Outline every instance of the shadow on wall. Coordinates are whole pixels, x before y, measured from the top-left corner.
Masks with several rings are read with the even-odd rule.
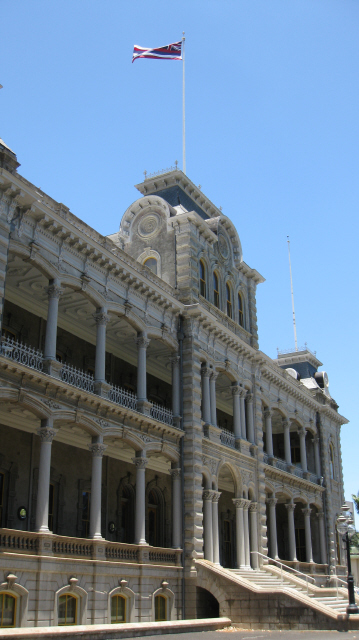
[[[200,587],[196,587],[197,613],[197,618],[219,618],[219,604],[215,597],[211,593],[205,589]]]

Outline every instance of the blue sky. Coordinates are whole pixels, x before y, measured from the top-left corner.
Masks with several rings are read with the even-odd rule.
[[[242,243],[245,261],[267,279],[258,289],[258,313],[260,348],[274,358],[277,347],[284,349],[294,345],[286,236],[290,235],[298,340],[316,352],[329,376],[330,390],[350,424],[342,428],[342,448],[346,497],[359,490],[359,477],[356,468],[359,449],[357,391],[358,342],[357,337],[358,296],[357,292],[358,266],[357,256],[359,176],[358,3],[353,0],[204,0],[161,1],[84,0],[41,1],[1,0],[0,107],[0,135],[17,154],[22,174],[105,235],[117,231],[123,211],[139,196],[133,185],[143,180],[143,171],[153,172],[182,161],[182,63],[144,60],[131,63],[133,45],[158,46],[179,40],[186,32],[186,114],[187,174],[236,224]]]

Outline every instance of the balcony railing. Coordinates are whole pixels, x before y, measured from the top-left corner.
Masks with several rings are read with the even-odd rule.
[[[40,372],[43,370],[43,356],[42,352],[30,346],[21,343],[11,338],[3,337],[1,340],[1,354],[11,359],[14,361]]]
[[[110,390],[108,394],[108,399],[120,405],[130,409],[137,410],[137,396],[133,393],[122,388],[113,386]]]
[[[94,379],[92,375],[84,372],[70,365],[64,364],[60,372],[60,377],[62,381],[67,383],[78,388],[91,393],[94,393]]]
[[[151,406],[150,413],[151,417],[161,422],[169,425],[173,425],[173,414],[171,410],[164,407],[156,403],[152,403],[152,408]]]
[[[235,448],[235,434],[225,429],[222,429],[220,436],[220,440],[222,444],[231,448]]]
[[[308,480],[313,483],[318,484],[318,479],[317,475],[310,472],[304,472],[302,468],[298,466],[289,465],[283,460],[274,457],[269,455],[268,453],[264,452],[263,455],[263,460],[265,464],[270,464],[274,467],[287,472],[295,475],[300,478]]]

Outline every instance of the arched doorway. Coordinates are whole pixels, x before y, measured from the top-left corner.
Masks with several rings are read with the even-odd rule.
[[[201,587],[196,587],[196,600],[197,618],[215,618],[219,617],[219,604],[215,597],[211,593],[205,589]]]
[[[236,494],[235,487],[235,483],[232,471],[228,465],[223,465],[220,470],[218,478],[218,489],[221,494],[219,500],[219,529],[220,551],[220,563],[223,567],[230,568],[235,568],[236,548],[236,518],[235,507],[233,503]]]

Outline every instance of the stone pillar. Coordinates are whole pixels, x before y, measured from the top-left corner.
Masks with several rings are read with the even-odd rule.
[[[319,442],[319,437],[315,436],[312,441],[313,441],[315,458],[315,472],[318,478],[319,477],[321,476],[320,453]]]
[[[249,507],[250,523],[250,542],[251,552],[258,552],[258,543],[257,520],[257,502],[251,502]],[[258,569],[259,563],[259,556],[255,553],[251,553],[251,561],[250,563],[253,569]]]
[[[276,524],[276,509],[277,499],[273,497],[267,500],[269,507],[269,523],[270,545],[270,551],[272,559],[277,559],[278,557],[277,529]]]
[[[53,376],[58,377],[62,364],[56,361],[56,355],[57,329],[59,299],[63,291],[58,280],[55,279],[50,281],[49,286],[47,289],[48,299],[48,308],[45,339],[44,358],[44,371]]]
[[[36,510],[35,531],[49,533],[48,522],[49,500],[50,473],[51,463],[51,454],[52,442],[57,432],[53,427],[51,419],[43,419],[41,422],[41,427],[38,432],[41,441],[38,486]]]
[[[213,562],[213,522],[212,509],[213,491],[209,490],[205,490],[203,493],[203,509],[204,531],[204,558],[209,561]]]
[[[242,435],[241,426],[240,403],[240,399],[241,387],[236,384],[232,384],[231,389],[233,400],[233,423],[234,433],[236,441],[240,441]]]
[[[212,371],[210,378],[210,401],[211,419],[211,423],[213,426],[217,426],[216,403],[216,382],[218,375],[215,371]]]
[[[309,506],[301,510],[304,515],[305,529],[306,555],[306,562],[311,563],[313,562],[312,546],[311,529],[310,517],[311,511]]]
[[[300,440],[300,447],[301,465],[303,472],[307,472],[307,465],[306,444],[306,430],[303,426],[303,428],[298,429],[298,432]]]
[[[240,402],[240,407],[241,423],[242,439],[247,439],[246,421],[245,410],[245,399],[247,391],[243,388],[241,389]]]
[[[266,409],[264,414],[265,418],[266,436],[266,450],[267,454],[271,457],[273,457],[273,447],[272,424],[272,410],[268,408],[269,409]]]
[[[250,568],[250,550],[249,527],[249,514],[250,500],[244,500],[243,511],[243,520],[244,540],[245,562],[246,568]]]
[[[172,368],[172,409],[174,425],[179,427],[180,419],[180,357],[176,355],[170,358]]]
[[[219,551],[219,531],[218,508],[218,504],[221,493],[217,491],[213,491],[212,508],[213,535],[213,562],[218,565],[220,564]]]
[[[245,567],[245,557],[244,534],[244,524],[243,513],[244,499],[232,499],[233,502],[236,508],[236,540],[237,562],[237,568]]]
[[[170,474],[172,477],[172,541],[172,547],[176,549],[181,549],[181,536],[182,532],[181,519],[181,506],[182,502],[181,497],[181,468],[170,469]]]
[[[249,442],[255,444],[254,427],[253,406],[253,402],[254,398],[252,393],[248,393],[250,394],[247,394],[247,433]]]
[[[324,515],[323,511],[317,513],[317,516],[319,524],[320,551],[321,559],[321,563],[323,564],[327,564],[328,560],[327,559],[327,547],[325,531]]]
[[[139,335],[135,341],[137,345],[138,353],[137,376],[137,407],[140,412],[150,416],[151,403],[148,402],[147,397],[147,385],[146,362],[146,353],[150,340],[143,335]]]
[[[290,420],[283,418],[282,422],[283,426],[284,436],[285,462],[286,461],[288,465],[292,465],[291,455],[290,434]]]
[[[295,526],[294,523],[294,514],[295,504],[292,502],[285,504],[288,514],[288,525],[289,545],[289,549],[290,561],[297,561],[296,554]]]
[[[96,323],[96,349],[95,364],[94,385],[95,393],[101,396],[105,396],[111,386],[106,383],[106,374],[105,370],[106,358],[106,326],[110,319],[104,308],[99,308],[93,316]]]
[[[103,443],[102,436],[92,437],[92,444],[88,446],[92,454],[91,496],[90,514],[89,537],[95,539],[102,539],[101,530],[101,506],[102,484],[102,460],[104,452],[107,447]]]
[[[145,537],[145,469],[149,459],[140,456],[132,459],[136,467],[136,491],[135,514],[135,544],[143,545],[147,544]]]
[[[207,424],[211,424],[211,415],[210,392],[210,384],[209,382],[211,373],[211,369],[206,366],[202,366],[201,370],[202,382],[202,420]]]

